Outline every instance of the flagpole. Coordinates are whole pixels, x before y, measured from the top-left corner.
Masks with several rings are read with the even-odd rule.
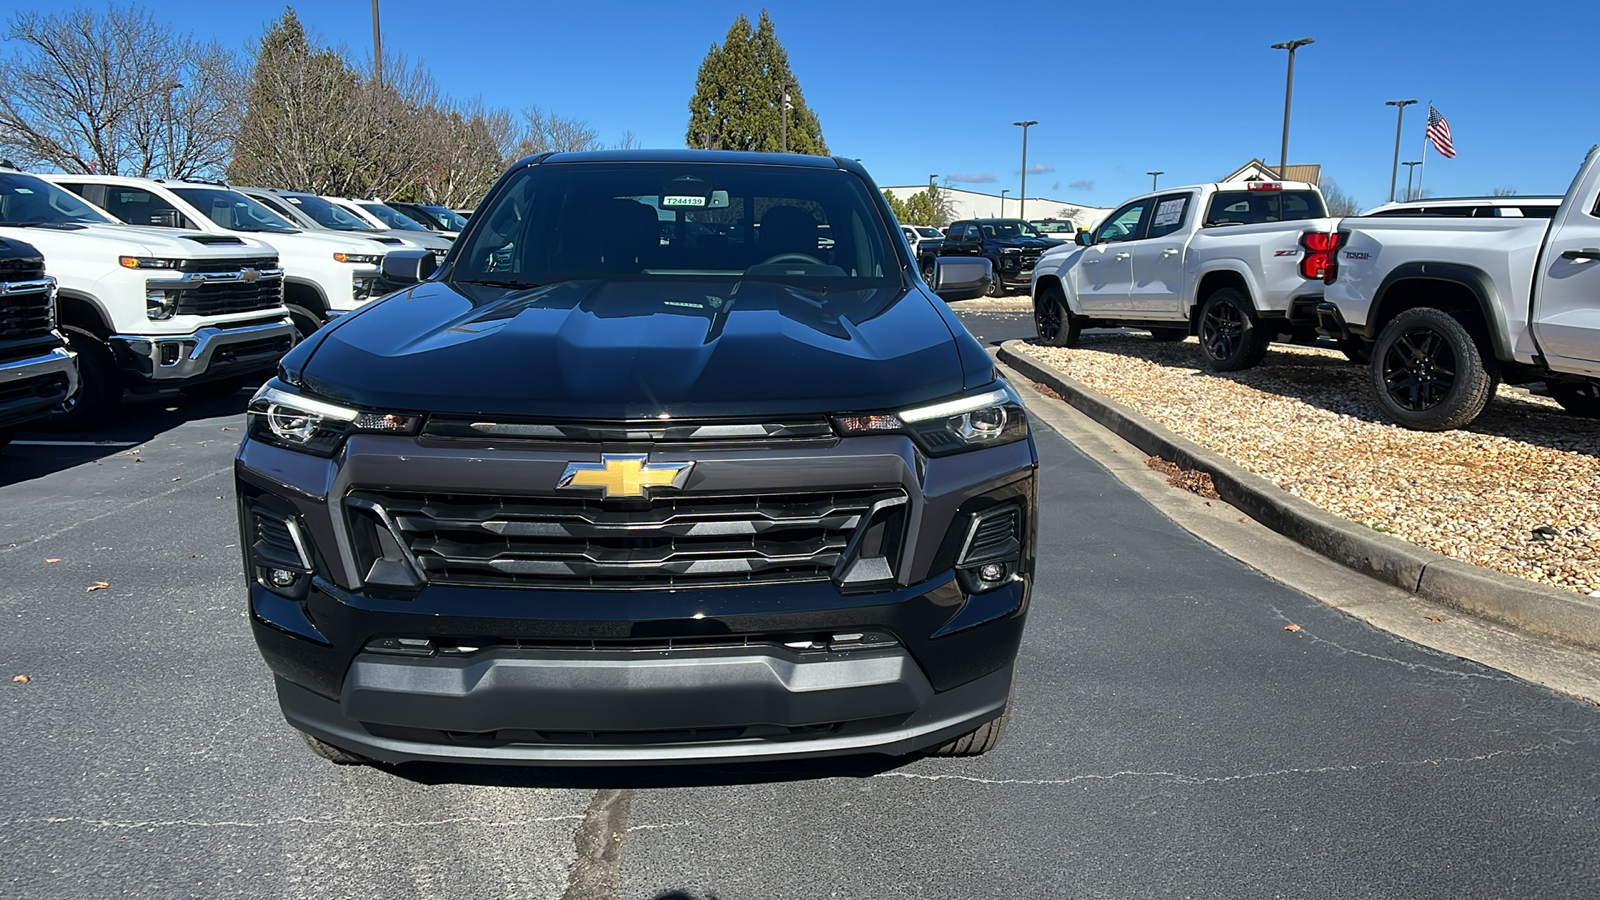
[[[1421,200],[1422,196],[1422,186],[1425,175],[1427,152],[1431,141],[1428,135],[1428,131],[1433,113],[1431,98],[1428,103],[1428,112],[1424,118],[1424,147],[1419,168],[1417,193],[1415,199]]]

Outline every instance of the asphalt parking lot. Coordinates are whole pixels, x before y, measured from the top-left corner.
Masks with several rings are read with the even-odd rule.
[[[1037,427],[1042,474],[1040,571],[1021,659],[1012,729],[995,753],[971,760],[861,758],[813,764],[585,770],[431,766],[339,768],[312,756],[282,721],[245,619],[230,471],[246,394],[209,404],[138,401],[106,429],[74,436],[30,431],[0,459],[0,654],[6,791],[0,795],[0,897],[514,897],[621,898],[1012,897],[1585,897],[1600,894],[1600,710],[1480,665],[1413,645],[1340,614],[1200,542],[1128,490],[1048,424]],[[1032,333],[1026,313],[966,315],[985,343]]]

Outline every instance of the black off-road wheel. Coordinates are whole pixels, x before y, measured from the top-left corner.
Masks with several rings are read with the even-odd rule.
[[[1184,341],[1189,335],[1189,330],[1185,328],[1173,328],[1153,327],[1148,329],[1153,341],[1163,343],[1172,343]]]
[[[122,378],[110,349],[90,332],[69,326],[61,329],[68,348],[77,354],[79,386],[46,420],[50,427],[72,430],[102,425],[121,402],[124,390]]]
[[[1554,381],[1546,383],[1550,394],[1569,414],[1586,418],[1600,418],[1600,385],[1593,382],[1575,382]]]
[[[1078,345],[1083,321],[1071,313],[1060,289],[1052,285],[1040,289],[1034,303],[1034,316],[1037,336],[1040,343],[1050,346],[1070,347]]]
[[[984,290],[984,296],[991,298],[997,298],[1005,296],[1006,291],[1005,287],[998,275],[994,273],[990,279]]]
[[[1207,365],[1217,371],[1236,371],[1254,367],[1262,361],[1274,336],[1262,327],[1248,299],[1234,288],[1223,288],[1211,293],[1201,308],[1198,333],[1201,354]]]
[[[1008,725],[1011,708],[1009,698],[1007,705],[998,717],[972,731],[929,750],[927,755],[943,757],[966,757],[982,755],[995,748],[1000,741]]]
[[[930,288],[934,286],[935,270],[935,265],[932,258],[924,258],[921,263],[921,273],[924,281]]]
[[[1384,328],[1374,346],[1370,368],[1376,399],[1384,413],[1402,427],[1423,431],[1447,431],[1470,424],[1483,410],[1495,390],[1497,381],[1468,330],[1450,314],[1440,309],[1419,308],[1402,311]]]
[[[301,731],[301,736],[310,750],[318,756],[339,765],[367,765],[373,763],[371,759],[335,746]]]

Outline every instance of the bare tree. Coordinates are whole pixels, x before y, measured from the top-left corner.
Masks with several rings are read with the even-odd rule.
[[[156,21],[150,13],[133,7],[110,6],[102,13],[84,6],[65,13],[18,12],[11,17],[6,35],[19,46],[0,61],[0,152],[27,164],[42,164],[67,171],[183,178],[220,171],[229,156],[239,119],[240,97],[236,58],[215,41],[204,43]]]
[[[1352,196],[1342,191],[1332,178],[1324,177],[1319,184],[1330,216],[1336,217],[1355,216],[1361,211],[1360,203]]]
[[[524,133],[515,153],[518,157],[548,152],[570,152],[602,149],[603,145],[595,129],[584,120],[561,116],[535,105],[524,109],[525,128]]]
[[[1497,187],[1492,190],[1493,196],[1500,197],[1505,197],[1514,196],[1519,193],[1518,189],[1509,187]]]

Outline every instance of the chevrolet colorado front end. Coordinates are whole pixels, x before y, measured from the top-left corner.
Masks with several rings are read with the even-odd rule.
[[[971,754],[992,748],[1003,731],[1034,570],[1037,460],[1024,408],[985,352],[921,278],[880,194],[857,162],[771,153],[621,151],[534,156],[511,167],[477,210],[442,271],[426,251],[396,251],[385,262],[385,277],[414,285],[342,317],[295,348],[255,398],[235,468],[251,620],[287,719],[318,753],[341,762],[439,760],[552,764],[695,762],[873,752]],[[987,282],[987,265],[957,261],[935,281],[969,267],[973,292]]]

